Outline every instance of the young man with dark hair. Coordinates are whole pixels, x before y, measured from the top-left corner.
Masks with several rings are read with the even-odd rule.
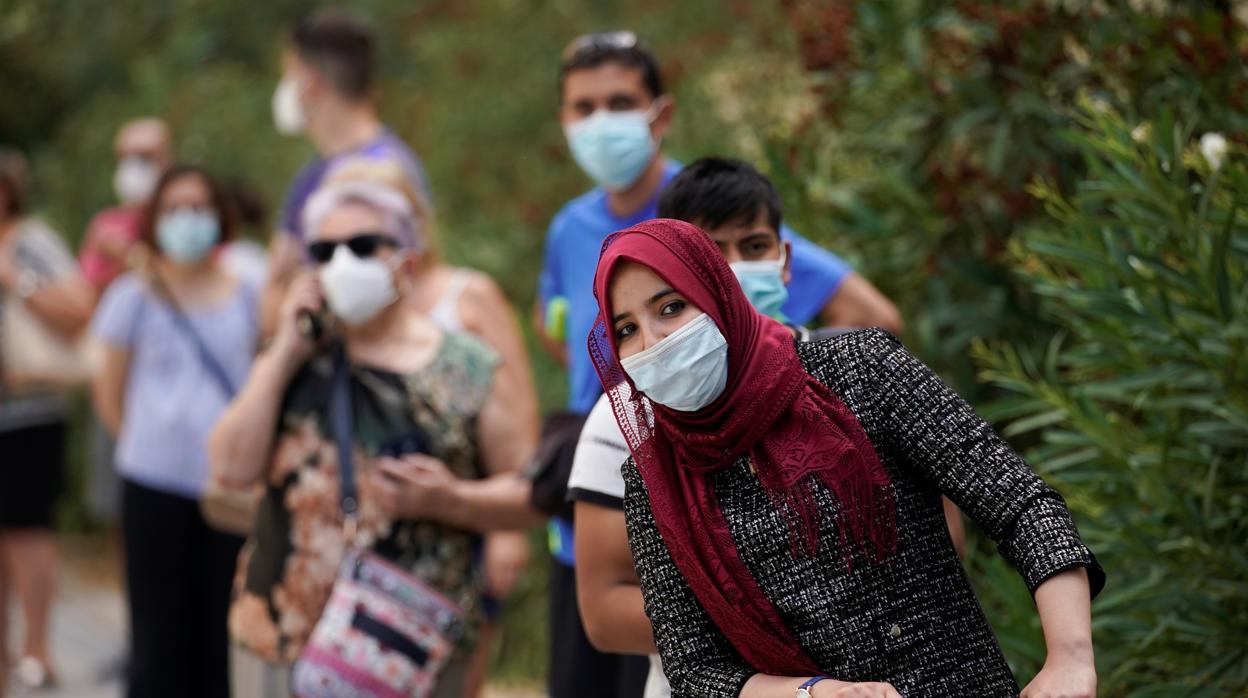
[[[559,74],[559,116],[574,160],[599,186],[565,205],[552,221],[548,232],[534,318],[542,344],[569,369],[568,411],[586,415],[602,391],[584,342],[599,310],[592,294],[594,268],[602,242],[609,234],[655,216],[660,191],[681,171],[681,166],[663,156],[660,146],[674,115],[675,101],[665,90],[656,60],[629,31],[585,35],[571,42],[563,53]],[[782,225],[779,232],[788,245],[793,288],[780,311],[797,325],[812,322],[849,326],[881,326],[900,332],[900,318],[892,303],[833,254],[809,242]],[[551,695],[557,698],[584,690],[601,695],[603,683],[577,684],[576,667],[606,660],[589,653],[587,640],[580,631],[579,614],[570,590],[575,587],[572,522],[557,517],[551,520],[552,559],[552,640]],[[610,670],[605,663],[596,671],[601,675]]]
[[[416,154],[379,120],[376,97],[376,41],[372,30],[364,22],[341,10],[329,9],[299,19],[288,33],[282,52],[282,78],[271,101],[276,129],[286,135],[306,135],[320,155],[298,173],[288,188],[280,219],[280,230],[271,243],[269,282],[263,297],[262,328],[266,335],[292,275],[302,259],[302,214],[304,203],[338,162],[347,157],[398,161],[411,180],[414,189],[429,198],[426,175]]]
[[[689,165],[676,176],[660,196],[657,217],[678,219],[693,223],[708,232],[732,268],[751,303],[763,313],[783,322],[789,321],[783,310],[789,299],[788,285],[792,280],[792,243],[783,239],[780,197],[769,179],[745,162],[730,159],[704,158]],[[804,336],[805,328],[793,325],[799,336]]]

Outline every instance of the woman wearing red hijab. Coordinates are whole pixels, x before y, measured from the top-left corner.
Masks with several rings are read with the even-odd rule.
[[[707,236],[691,224],[660,218],[615,234],[604,246],[594,286],[602,312],[588,344],[633,455],[624,467],[629,535],[658,649],[675,696],[717,697],[946,696],[1014,696],[1020,692],[961,568],[944,524],[940,495],[948,495],[992,537],[1034,593],[1049,652],[1045,665],[1022,696],[1093,696],[1096,683],[1090,632],[1090,600],[1104,585],[1104,573],[1080,539],[1061,496],[1046,485],[966,404],[886,331],[866,330],[799,347],[785,327],[755,312]]]

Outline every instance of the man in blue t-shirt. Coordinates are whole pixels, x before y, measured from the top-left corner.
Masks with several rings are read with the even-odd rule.
[[[339,10],[323,10],[299,20],[291,28],[282,52],[283,75],[271,101],[276,129],[284,135],[304,135],[316,146],[319,156],[301,170],[289,185],[281,213],[280,230],[271,243],[269,282],[263,294],[261,324],[266,331],[271,325],[291,277],[303,260],[302,245],[303,238],[302,217],[304,204],[336,164],[348,158],[396,162],[403,168],[416,191],[429,198],[427,178],[416,153],[379,121],[375,97],[375,40],[372,30],[360,20]]]
[[[552,220],[547,236],[534,321],[543,344],[569,371],[568,411],[587,414],[602,391],[585,342],[599,310],[591,289],[601,246],[610,234],[656,216],[660,192],[681,171],[681,165],[665,157],[659,147],[675,113],[674,99],[664,90],[657,63],[630,32],[611,32],[578,37],[564,51],[560,73],[560,117],[573,159],[599,186],[567,203]],[[558,516],[551,521],[551,657],[549,694],[554,698],[588,695],[621,698],[639,697],[649,668],[644,659],[597,653],[584,633],[577,605],[571,522]],[[901,318],[892,303],[837,256],[808,241],[786,226],[779,231],[792,250],[789,295],[781,310],[788,321],[847,327],[882,326],[899,333]]]
[[[560,116],[573,158],[599,186],[567,203],[552,220],[547,235],[535,314],[542,343],[568,368],[569,376],[568,410],[586,414],[602,390],[586,349],[586,339],[598,311],[591,286],[602,242],[611,233],[654,217],[660,192],[682,167],[663,155],[660,145],[676,110],[673,98],[664,91],[655,59],[627,31],[583,36],[566,49],[561,74]],[[810,242],[785,225],[780,234],[793,246],[792,282],[784,313],[794,323],[849,327],[881,326],[899,333],[902,321],[893,303],[834,254]]]

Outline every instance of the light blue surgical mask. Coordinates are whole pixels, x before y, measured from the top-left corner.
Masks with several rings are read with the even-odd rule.
[[[179,208],[162,215],[157,223],[156,241],[162,252],[173,261],[185,264],[192,264],[205,258],[219,242],[221,233],[217,213],[189,208]]]
[[[567,125],[564,130],[574,160],[593,180],[606,189],[616,191],[626,189],[638,180],[657,152],[658,145],[649,128],[662,106],[662,100],[654,102],[650,109],[620,112],[600,108],[588,117]]]
[[[703,313],[650,348],[621,360],[621,365],[637,389],[652,401],[678,411],[693,412],[701,409],[712,403],[724,390],[728,375],[727,342],[712,318]]]
[[[781,259],[777,260],[739,261],[730,265],[750,303],[762,314],[782,322],[788,322],[783,313],[782,308],[788,298],[788,291],[783,279],[785,260],[785,249],[782,245]]]

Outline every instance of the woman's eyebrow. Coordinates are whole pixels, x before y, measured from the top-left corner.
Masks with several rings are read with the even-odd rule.
[[[646,305],[651,305],[668,295],[676,293],[673,289],[669,287],[662,290],[653,295],[646,301]]]
[[[670,288],[665,288],[652,296],[646,301],[645,305],[652,305],[666,296],[676,293],[676,291],[669,287]],[[630,316],[632,314],[628,312],[622,312],[613,316],[612,322],[616,323]]]

